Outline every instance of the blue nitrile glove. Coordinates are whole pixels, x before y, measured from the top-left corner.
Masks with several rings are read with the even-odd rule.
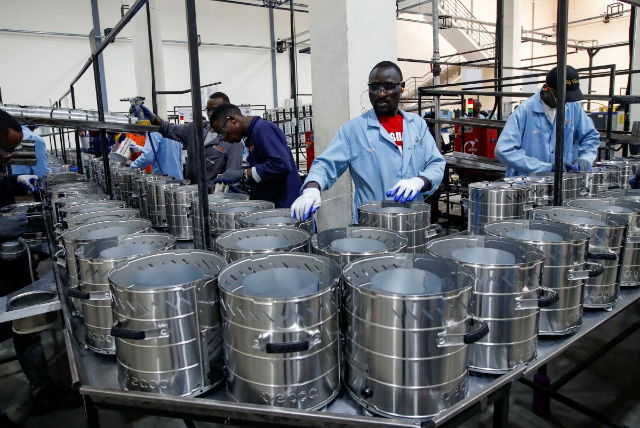
[[[563,167],[565,172],[566,171],[573,171],[577,172],[578,171],[578,167],[568,162],[564,162]],[[555,163],[552,163],[551,166],[551,172],[554,172],[555,170]]]
[[[574,160],[573,163],[578,169],[580,171],[591,171],[592,169],[592,164],[588,161],[587,160],[578,158],[579,159]]]
[[[416,177],[409,179],[403,179],[398,181],[393,187],[385,193],[388,197],[395,196],[393,201],[398,202],[405,203],[408,201],[413,201],[420,192],[425,185],[425,183],[420,177]]]
[[[136,116],[138,116],[138,107],[141,112],[142,112],[144,116],[142,117],[138,117],[139,120],[144,120],[145,118],[151,121],[152,122],[155,120],[156,116],[155,114],[151,112],[148,108],[143,105],[137,106],[132,105],[129,111],[131,115]]]
[[[243,194],[247,194],[247,193],[241,190],[236,186],[234,185],[230,185],[229,188],[229,192],[227,193]]]
[[[0,217],[0,240],[7,240],[16,238],[22,234],[27,226],[28,220],[26,214],[12,215],[2,214]]]
[[[213,181],[214,184],[220,183],[227,184],[236,183],[243,180],[244,176],[244,173],[242,169],[236,170],[228,170],[226,171],[215,179]]]
[[[629,182],[631,188],[634,189],[640,189],[640,172],[639,170],[636,174],[636,176],[630,179]]]
[[[19,175],[17,179],[17,182],[24,187],[26,187],[30,192],[34,192],[37,190],[36,189],[35,185],[38,179],[39,178],[35,175]]]

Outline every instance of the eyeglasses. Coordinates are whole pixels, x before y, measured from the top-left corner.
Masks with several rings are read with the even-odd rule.
[[[392,94],[397,93],[400,89],[402,82],[384,82],[382,83],[368,83],[369,91],[374,94],[378,95],[383,93],[388,94]]]
[[[4,152],[6,157],[9,157],[13,155],[17,152],[21,150],[23,146],[23,143],[21,141],[16,147],[9,149],[10,148],[1,147],[0,145],[0,151]]]
[[[222,139],[224,140],[226,138],[227,134],[226,125],[230,117],[226,117],[226,118],[223,124],[218,133],[218,136]]]

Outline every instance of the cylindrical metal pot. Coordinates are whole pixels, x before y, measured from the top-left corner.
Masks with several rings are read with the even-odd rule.
[[[307,252],[310,236],[306,231],[297,228],[289,227],[276,228],[266,227],[257,227],[230,231],[218,236],[215,242],[216,252],[222,256],[226,261],[230,263],[255,254],[280,253]]]
[[[81,214],[103,211],[120,209],[124,209],[125,205],[123,201],[111,201],[106,200],[102,201],[93,201],[81,204],[72,205],[64,207],[59,210],[60,218],[61,222],[68,218]]]
[[[331,258],[343,266],[349,262],[359,258],[378,256],[391,253],[403,252],[408,245],[408,238],[403,234],[392,230],[374,227],[345,227],[322,231],[312,237],[311,242],[312,252],[316,254]]]
[[[75,287],[78,285],[77,272],[77,265],[75,254],[78,247],[99,239],[115,238],[134,233],[143,233],[147,232],[151,229],[151,225],[149,221],[141,219],[130,219],[119,221],[110,221],[90,224],[68,230],[59,237],[63,244],[63,248],[54,256],[57,263],[62,264],[62,260],[66,261],[66,266],[69,279],[69,287]],[[79,302],[74,299],[70,299],[75,308],[74,315],[81,315]]]
[[[173,179],[173,177],[169,177],[165,174],[151,174],[147,175],[142,175],[139,181],[139,192],[138,197],[141,216],[145,218],[150,219],[150,208],[149,210],[150,190],[149,183],[156,181],[165,181]]]
[[[67,197],[59,199],[53,200],[51,205],[52,209],[52,216],[53,224],[57,224],[60,220],[60,212],[64,209],[73,206],[80,206],[91,203],[107,201],[109,200],[109,195],[105,194],[87,194],[79,196],[71,197]]]
[[[454,262],[430,255],[413,254],[381,255],[348,263],[344,268],[343,281],[347,374],[346,383],[353,398],[368,411],[386,416],[417,419],[427,418],[455,404],[465,398],[468,390],[468,345],[482,338],[488,331],[487,325],[472,318],[469,312],[474,278],[470,270]]]
[[[115,326],[110,333],[116,338],[116,353],[118,365],[118,380],[122,389],[133,391],[141,391],[166,395],[190,396],[200,394],[220,383],[224,378],[222,351],[222,341],[217,280],[219,272],[226,264],[222,258],[210,252],[198,250],[175,250],[138,257],[125,262],[111,272],[109,277]]]
[[[133,169],[129,168],[129,170],[118,170],[117,176],[118,178],[120,193],[121,198],[126,202],[129,207],[133,207],[133,179],[137,177],[142,174],[142,170]]]
[[[313,226],[313,216],[306,220],[299,220],[290,216],[290,209],[285,208],[283,209],[275,209],[253,212],[239,218],[240,228],[249,227],[262,227],[266,226],[271,227],[296,227],[305,230],[311,235],[314,233]]]
[[[620,272],[620,282],[621,287],[632,287],[640,285],[640,242],[640,202],[629,200],[609,198],[582,198],[573,200],[566,201],[564,205],[568,206],[615,214],[625,217],[628,226],[627,231],[627,237],[624,243]]]
[[[161,228],[166,228],[168,225],[165,195],[165,191],[170,188],[186,185],[191,182],[187,180],[158,180],[147,183],[149,199],[149,220],[151,220],[154,227]]]
[[[579,172],[571,171],[567,172],[566,175],[576,175],[580,177],[585,192],[582,196],[593,197],[597,196],[601,191],[619,187],[619,181],[620,177],[619,170],[614,168],[595,167],[590,171],[583,171]]]
[[[49,188],[54,185],[72,182],[83,182],[87,180],[81,175],[74,172],[52,172],[50,173],[44,173],[44,184],[45,188]]]
[[[224,233],[240,228],[239,219],[243,216],[253,212],[271,209],[275,207],[274,203],[267,201],[253,200],[243,201],[225,203],[220,205],[209,206],[209,217],[211,238],[214,239]]]
[[[430,226],[431,210],[430,205],[420,202],[408,202],[404,204],[398,202],[383,200],[363,204],[358,207],[358,226],[377,227],[392,230],[396,232],[403,233],[408,239],[408,243],[405,251],[408,253],[425,253],[427,243],[432,234],[433,230]]]
[[[586,280],[585,293],[584,307],[591,308],[609,308],[613,306],[619,297],[619,274],[624,242],[626,238],[627,224],[626,219],[618,215],[576,208],[562,207],[547,207],[533,210],[533,219],[538,220],[545,220],[574,225],[587,232],[590,236],[588,261],[601,264],[605,270],[601,276]]]
[[[198,187],[194,185],[174,187],[165,190],[165,200],[167,216],[167,222],[168,232],[174,235],[179,240],[193,240],[193,227],[189,217],[190,215],[191,201],[198,196]]]
[[[621,198],[629,198],[632,200],[640,200],[640,189],[612,189],[610,190],[603,190],[597,195],[601,197],[614,198],[618,199]]]
[[[528,220],[513,220],[493,223],[485,226],[485,234],[489,236],[496,236],[511,239],[524,244],[529,244],[534,246],[544,253],[545,257],[543,268],[544,272],[542,280],[542,285],[557,292],[559,297],[558,303],[540,309],[539,335],[561,335],[573,333],[581,325],[583,309],[585,279],[601,275],[603,270],[600,264],[586,263],[589,234],[572,225],[546,221]]]
[[[470,269],[476,276],[471,307],[472,313],[489,325],[490,332],[486,337],[471,346],[469,357],[470,370],[488,373],[503,373],[517,366],[528,363],[536,357],[538,331],[539,309],[557,302],[558,296],[556,292],[541,287],[542,271],[544,254],[534,246],[519,243],[509,239],[480,236],[465,236],[438,239],[429,244],[428,249],[431,253],[460,263]]]
[[[239,402],[297,409],[318,409],[327,405],[339,392],[341,381],[341,354],[339,333],[340,283],[341,269],[337,263],[325,257],[302,254],[273,254],[247,257],[225,268],[220,274],[221,311],[223,319],[224,348],[228,392],[231,398]]]
[[[630,187],[629,180],[634,177],[640,165],[637,161],[630,161],[625,158],[617,158],[613,160],[608,160],[598,161],[593,164],[597,167],[611,168],[618,170],[618,184],[621,189],[629,189]]]
[[[525,183],[483,182],[479,182],[469,184],[468,214],[468,231],[472,234],[482,234],[484,230],[484,225],[495,221],[517,219],[524,219],[526,214],[529,189]]]
[[[57,319],[57,312],[51,311],[14,320],[12,328],[15,333],[20,334],[34,333],[39,331],[43,331],[49,329]],[[43,290],[37,290],[35,291],[30,291],[19,294],[11,298],[7,302],[7,306],[16,309],[25,309],[47,303],[59,298],[53,291]]]
[[[82,225],[107,221],[113,221],[124,220],[130,218],[140,218],[138,209],[126,208],[120,208],[106,211],[105,210],[79,214],[71,217],[67,217],[58,224],[55,227],[54,235],[57,236],[61,234],[66,230],[75,228]]]
[[[199,198],[195,197],[191,202],[191,206],[190,213],[192,222],[194,241],[194,247],[197,248],[202,249],[202,241],[203,243],[202,235],[204,227],[203,221],[200,214],[199,203]],[[208,195],[208,201],[209,207],[231,202],[244,201],[249,200],[249,195],[245,194],[229,194],[216,193]]]
[[[519,176],[517,177],[506,177],[500,181],[510,183],[514,183],[526,186],[528,188],[527,199],[527,205],[534,206],[547,206],[553,204],[553,196],[554,178],[551,176]]]
[[[111,270],[120,264],[135,257],[159,251],[172,249],[175,245],[175,237],[169,234],[148,233],[95,241],[79,247],[76,253],[76,259],[78,266],[79,287],[67,290],[69,295],[80,300],[82,304],[83,319],[85,330],[85,344],[87,348],[95,352],[105,354],[115,354],[115,342],[110,333],[113,323],[108,276]]]

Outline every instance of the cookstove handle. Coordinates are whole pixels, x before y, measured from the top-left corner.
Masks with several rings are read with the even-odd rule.
[[[618,259],[618,255],[616,253],[609,251],[601,253],[593,253],[589,251],[587,253],[587,257],[591,259],[600,260],[616,260]]]
[[[603,274],[604,272],[604,268],[601,264],[597,263],[595,263],[587,262],[587,264],[592,267],[589,271],[589,278],[594,278],[599,276]]]
[[[49,211],[53,211],[53,207],[51,206],[44,206],[43,209]]]
[[[66,262],[61,262],[60,260],[61,256],[63,259],[65,256],[64,254],[66,249],[62,248],[54,254],[54,260],[57,265],[63,268],[66,268]]]
[[[464,344],[472,344],[480,340],[489,334],[489,327],[486,323],[475,317],[472,317],[468,324],[472,325],[476,322],[480,324],[480,328],[473,332],[464,335]]]
[[[429,226],[426,230],[425,235],[426,238],[429,239],[435,236],[441,232],[443,227],[438,224],[434,224]]]
[[[135,330],[117,327],[111,327],[111,336],[125,339],[136,340],[156,339],[169,337],[169,333],[166,325],[158,325],[158,328],[146,330]]]
[[[81,291],[74,287],[69,287],[67,290],[67,295],[70,297],[82,300],[89,300],[90,298],[90,293]]]
[[[538,307],[540,308],[544,308],[552,305],[558,302],[559,300],[559,294],[555,291],[545,287],[540,287],[540,288],[544,293],[548,293],[549,295],[547,297],[543,297],[538,300]]]
[[[271,354],[276,353],[288,353],[303,352],[309,350],[309,340],[305,341],[292,342],[280,343],[266,343],[266,352]]]
[[[620,189],[620,185],[610,185],[608,188],[608,190],[619,189]]]
[[[594,278],[600,276],[604,271],[604,267],[598,263],[587,262],[584,264],[588,265],[589,269],[587,270],[570,270],[568,274],[568,280],[583,280],[589,278]]]

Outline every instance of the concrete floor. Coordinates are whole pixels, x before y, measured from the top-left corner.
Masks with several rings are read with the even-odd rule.
[[[603,413],[629,427],[640,427],[640,357],[640,332],[636,333],[617,346],[561,389],[561,393],[592,409]],[[29,417],[29,392],[27,382],[16,361],[0,366],[0,408],[7,408],[10,416],[21,420],[26,428],[84,427],[84,414],[82,408],[56,412],[40,417]],[[512,388],[510,404],[510,427],[520,428],[541,427],[557,428],[598,427],[605,426],[557,402],[552,402],[552,415],[547,418],[540,418],[531,412],[532,393],[529,388],[516,382]],[[552,362],[548,369],[549,376],[554,380],[640,318],[640,303],[636,303],[620,315],[590,334]],[[185,427],[183,421],[110,411],[100,411],[101,427],[170,428]],[[43,333],[43,341],[50,364],[50,372],[54,378],[65,384],[70,384],[68,362],[58,330],[59,341],[57,350],[51,332]],[[492,426],[492,407],[466,422],[461,427],[468,428],[487,428]],[[13,355],[12,341],[0,343],[0,360]],[[197,422],[197,427],[215,427],[219,425]]]

